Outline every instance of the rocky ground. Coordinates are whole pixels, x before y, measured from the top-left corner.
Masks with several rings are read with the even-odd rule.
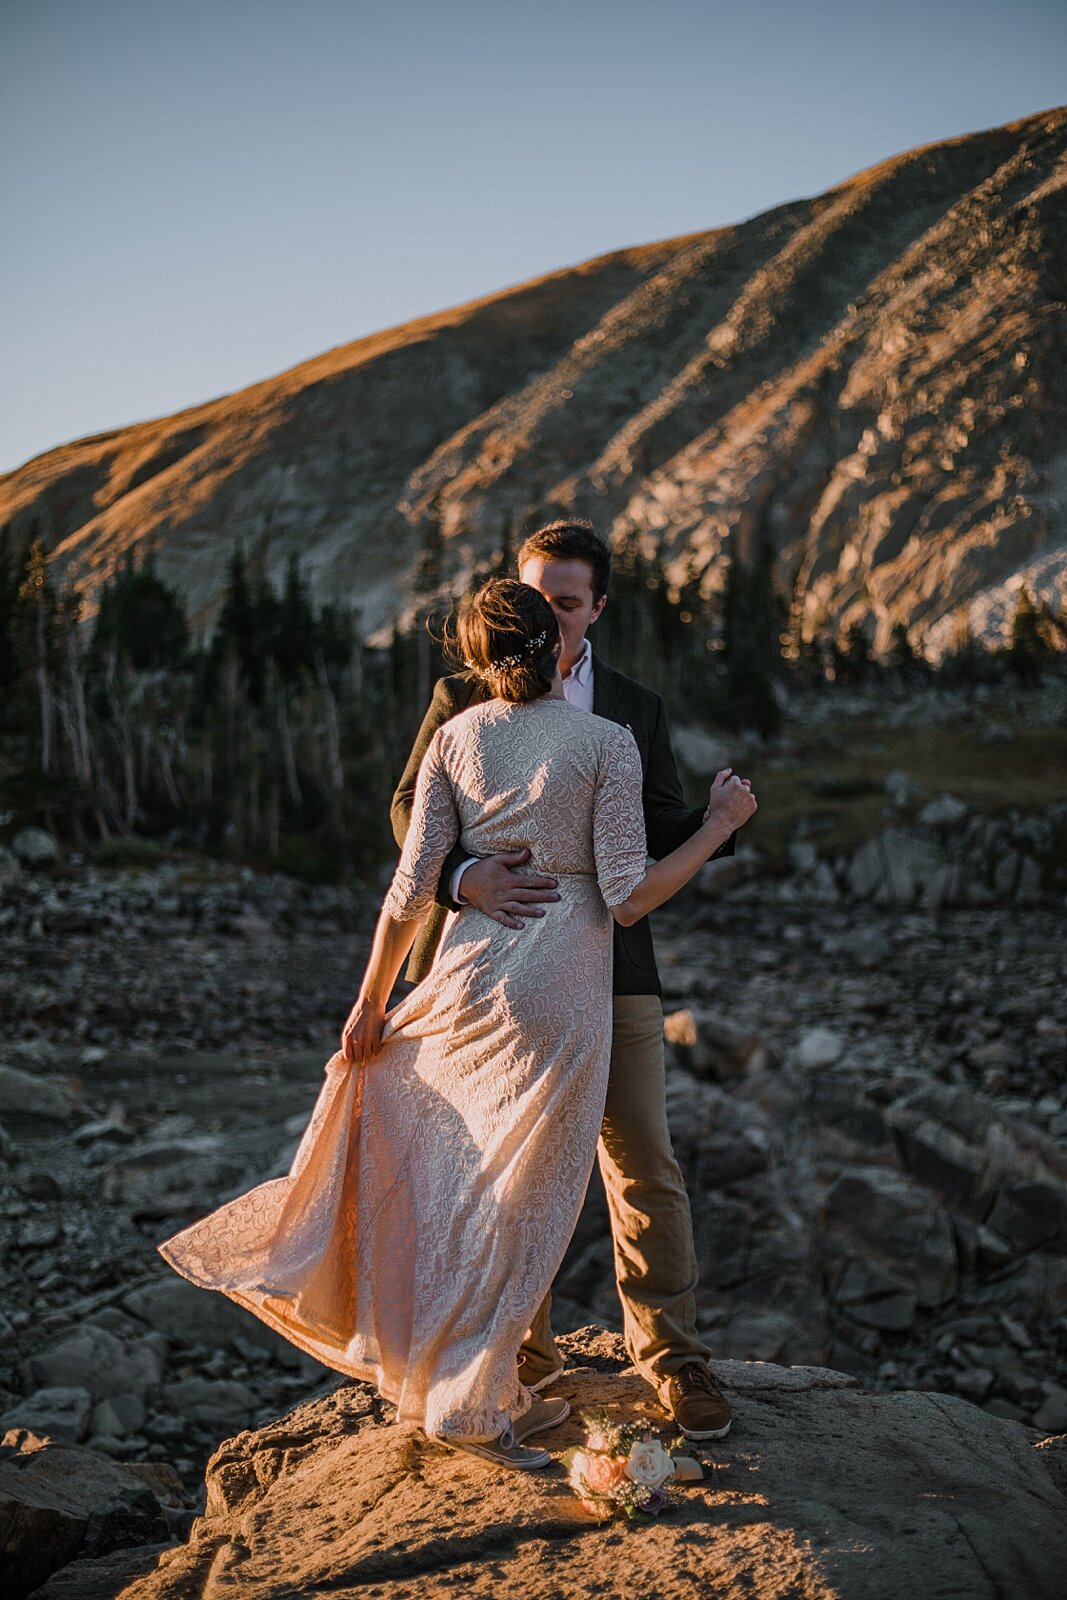
[[[1067,1431],[1067,961],[1059,902],[917,910],[764,896],[747,885],[743,896],[692,894],[657,925],[667,993],[670,1116],[692,1199],[701,1275],[700,1322],[718,1357],[832,1366],[874,1391],[923,1390],[955,1395],[1035,1436]],[[333,1390],[337,1381],[223,1298],[194,1289],[163,1266],[154,1243],[230,1194],[287,1165],[353,994],[374,919],[373,899],[190,861],[107,874],[78,863],[26,867],[0,858],[0,1277],[0,1427],[10,1450],[45,1434],[103,1455],[124,1482],[70,1549],[85,1555],[184,1535],[196,1510],[206,1458],[227,1433],[267,1425],[293,1404]],[[595,1182],[559,1283],[563,1322],[619,1325],[601,1195]]]
[[[630,1531],[582,1512],[558,1462],[525,1479],[429,1444],[417,1431],[399,1428],[365,1385],[349,1383],[264,1427],[224,1441],[208,1465],[206,1506],[184,1543],[166,1546],[142,1512],[141,1543],[106,1554],[82,1554],[36,1589],[39,1600],[211,1600],[234,1591],[270,1600],[312,1595],[385,1600],[512,1592],[544,1600],[593,1595],[631,1600],[683,1600],[713,1594],[725,1600],[899,1600],[900,1595],[965,1597],[971,1600],[1058,1600],[1067,1553],[1067,1468],[1060,1439],[1033,1447],[1018,1424],[998,1420],[957,1398],[923,1394],[871,1395],[843,1375],[818,1368],[723,1361],[716,1369],[735,1399],[737,1426],[730,1438],[689,1452],[702,1456],[703,1477],[672,1488],[671,1502],[655,1522]],[[583,1442],[582,1410],[599,1405],[671,1442],[665,1416],[626,1361],[620,1337],[589,1327],[564,1339],[567,1368],[557,1387],[573,1411],[547,1440],[556,1452]],[[36,1480],[79,1468],[80,1446],[53,1444],[38,1447],[30,1457]],[[71,1507],[64,1527],[74,1539],[79,1510]],[[126,1487],[131,1522],[136,1490]]]

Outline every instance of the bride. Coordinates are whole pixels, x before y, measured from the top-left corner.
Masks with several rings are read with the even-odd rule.
[[[757,808],[746,782],[723,772],[716,778],[703,827],[671,855],[646,867],[640,754],[629,730],[566,703],[557,666],[560,635],[551,606],[535,589],[511,580],[492,580],[460,607],[456,632],[466,667],[484,678],[494,696],[438,728],[420,770],[410,832],[380,915],[362,984],[288,1176],[262,1184],[158,1245],[165,1260],[196,1284],[224,1292],[325,1365],[374,1384],[408,1421],[437,1441],[518,1470],[546,1466],[552,1457],[524,1441],[565,1420],[568,1403],[535,1395],[518,1380],[516,1353],[561,1263],[589,1181],[605,1100],[611,1033],[611,918],[628,925],[669,899]],[[387,999],[433,897],[444,860],[458,838],[471,856],[531,848],[529,871],[558,878],[560,903],[522,930],[507,929],[470,906],[450,915],[432,972],[389,1013]]]

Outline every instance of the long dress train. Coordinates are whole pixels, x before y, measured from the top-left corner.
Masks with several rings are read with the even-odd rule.
[[[195,1283],[224,1292],[322,1362],[344,1373],[372,1380],[406,1420],[440,1436],[476,1441],[494,1438],[531,1404],[515,1368],[518,1347],[562,1260],[590,1177],[605,1100],[611,1029],[611,906],[626,898],[645,872],[640,755],[630,732],[555,698],[519,705],[494,700],[466,711],[437,730],[420,771],[410,831],[384,906],[394,916],[413,920],[429,911],[445,858],[458,837],[472,856],[531,847],[530,871],[557,874],[562,900],[519,930],[505,929],[470,906],[449,915],[433,970],[389,1015],[380,1053],[363,1069],[335,1054],[288,1176],[258,1186],[158,1245],[167,1262]]]

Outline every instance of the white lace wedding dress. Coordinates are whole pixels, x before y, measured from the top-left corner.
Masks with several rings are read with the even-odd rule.
[[[561,700],[547,698],[517,706],[494,700],[467,710],[437,730],[420,771],[411,826],[385,905],[397,918],[414,919],[428,913],[446,855],[458,838],[472,856],[531,847],[530,871],[558,874],[562,901],[514,932],[469,907],[449,916],[432,972],[390,1013],[381,1052],[362,1070],[336,1053],[288,1177],[261,1184],[158,1246],[165,1258],[192,1282],[227,1293],[304,1350],[341,1372],[371,1380],[407,1420],[437,1435],[474,1441],[493,1439],[531,1404],[515,1369],[518,1348],[561,1263],[589,1181],[604,1106],[611,1031],[612,925],[608,907],[626,898],[644,874],[645,856],[640,755],[629,731]]]

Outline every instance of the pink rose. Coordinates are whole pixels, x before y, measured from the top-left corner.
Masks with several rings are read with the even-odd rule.
[[[608,1494],[627,1477],[627,1459],[593,1454],[587,1456],[582,1475],[589,1489],[600,1494]]]

